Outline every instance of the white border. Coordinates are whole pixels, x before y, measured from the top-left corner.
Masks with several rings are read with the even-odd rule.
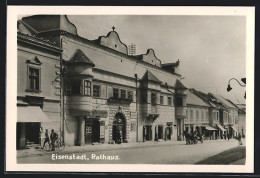
[[[158,7],[135,7],[131,6],[127,7],[115,7],[93,6],[89,7],[69,6],[59,6],[58,8],[54,6],[7,6],[7,80],[6,107],[7,105],[6,116],[6,171],[51,171],[74,172],[211,172],[234,173],[252,173],[254,165],[254,111],[254,37],[255,33],[254,29],[255,15],[255,7],[193,7],[189,6],[183,7],[162,6]],[[247,47],[246,52],[246,61],[247,95],[246,104],[247,108],[246,121],[246,132],[247,130],[246,140],[247,144],[246,149],[246,165],[223,165],[225,166],[211,165],[204,166],[198,165],[168,165],[122,164],[118,165],[98,164],[93,165],[89,164],[84,165],[70,164],[16,164],[16,134],[14,134],[16,127],[16,121],[17,115],[16,113],[17,91],[17,21],[18,15],[33,15],[35,14],[56,14],[79,15],[163,15],[232,15],[236,16],[241,15],[246,16],[246,32],[247,30],[246,43]]]

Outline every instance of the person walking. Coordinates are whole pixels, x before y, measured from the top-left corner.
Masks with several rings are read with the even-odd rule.
[[[118,144],[121,144],[122,140],[122,132],[119,128],[118,134],[119,138]]]
[[[241,136],[241,134],[239,132],[238,139],[238,144],[241,145],[242,145]]]
[[[52,149],[50,150],[55,151],[55,143],[58,138],[58,134],[54,132],[54,128],[53,130],[52,128],[50,136]]]
[[[48,143],[50,146],[50,142],[48,130],[47,128],[45,132],[45,137],[44,142],[42,148],[43,150],[44,148],[46,143]]]

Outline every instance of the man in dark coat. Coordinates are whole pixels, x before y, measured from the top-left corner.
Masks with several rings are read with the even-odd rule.
[[[52,151],[56,150],[55,149],[55,143],[58,138],[58,134],[54,132],[54,128],[53,130],[52,128],[50,136],[52,148]]]

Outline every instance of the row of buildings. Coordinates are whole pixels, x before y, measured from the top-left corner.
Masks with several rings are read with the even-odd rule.
[[[129,54],[128,48],[120,39],[114,28],[105,36],[101,36],[94,40],[89,40],[78,35],[76,26],[69,21],[66,15],[36,15],[23,18],[17,22],[17,69],[18,73],[17,80],[17,145],[18,149],[26,147],[27,142],[40,143],[46,129],[54,129],[67,145],[80,145],[98,143],[115,143],[118,130],[122,130],[123,142],[132,142],[166,140],[184,140],[183,131],[192,131],[197,130],[205,133],[209,139],[223,138],[223,134],[227,133],[231,136],[235,136],[239,132],[245,136],[245,107],[236,105],[230,101],[212,94],[205,94],[194,89],[189,89],[182,84],[179,68],[180,64],[179,60],[173,63],[163,63],[157,58],[153,49],[148,49],[146,53],[139,55]]]

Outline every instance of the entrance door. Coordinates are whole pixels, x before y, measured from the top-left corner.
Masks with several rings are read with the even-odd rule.
[[[85,143],[88,144],[92,144],[93,143],[92,138],[92,119],[88,119],[90,118],[86,119],[85,120]]]
[[[158,139],[163,139],[163,126],[162,125],[158,125]]]
[[[123,143],[126,138],[126,123],[125,116],[121,113],[117,113],[115,116],[113,123],[112,139],[117,143],[118,143],[119,135],[119,129],[122,133],[122,138],[121,143],[122,141]]]
[[[92,141],[95,142],[99,142],[100,140],[100,124],[99,119],[93,119],[92,124]]]
[[[172,129],[171,126],[168,126],[166,129],[167,134],[166,132],[167,137],[167,140],[171,140]]]
[[[146,140],[148,141],[152,140],[152,126],[146,126]],[[159,134],[158,133],[158,135],[159,135]]]

